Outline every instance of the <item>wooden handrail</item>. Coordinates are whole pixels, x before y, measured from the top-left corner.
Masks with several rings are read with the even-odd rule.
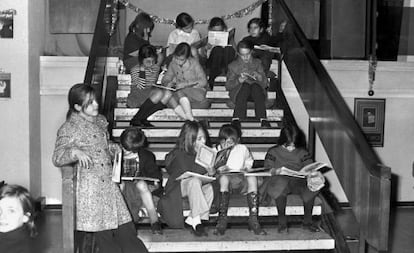
[[[75,247],[75,219],[76,221],[75,213],[75,209],[76,203],[75,198],[76,176],[76,172],[73,166],[65,166],[61,168],[62,172],[62,218],[63,228],[62,232],[63,240],[63,253],[74,253]]]
[[[389,210],[390,202],[390,185],[391,169],[381,164],[380,159],[366,140],[365,136],[356,122],[349,108],[324,67],[313,51],[309,43],[286,4],[284,0],[274,0],[272,5],[273,31],[284,20],[288,21],[284,34],[284,41],[282,47],[285,63],[306,109],[314,130],[318,134],[344,190],[360,225],[360,251],[364,252],[366,243],[379,251],[387,251],[388,243]]]

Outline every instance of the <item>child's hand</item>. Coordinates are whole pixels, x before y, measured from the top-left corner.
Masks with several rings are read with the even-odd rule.
[[[279,33],[282,33],[284,30],[287,24],[287,21],[283,21],[280,25],[279,28]]]
[[[260,75],[257,71],[253,71],[252,75],[257,81],[261,82],[262,80],[262,75]]]
[[[249,78],[243,74],[245,73],[241,73],[238,79],[239,83],[243,83],[247,81],[246,80]]]
[[[213,47],[214,46],[209,43],[207,43],[205,47],[208,51],[209,50],[213,48]]]
[[[83,151],[77,148],[76,148],[72,150],[72,157],[78,161],[80,167],[87,168],[93,163],[91,157],[89,156]]]

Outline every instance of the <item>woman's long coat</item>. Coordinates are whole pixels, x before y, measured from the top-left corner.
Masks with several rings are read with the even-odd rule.
[[[77,173],[76,178],[76,229],[82,231],[87,231],[92,232],[113,229],[132,220],[118,185],[111,180],[112,174],[112,158],[114,154],[120,148],[115,144],[110,142],[108,136],[107,127],[108,123],[103,115],[98,115],[93,122],[86,120],[77,113],[73,113],[60,128],[58,131],[53,158],[54,165],[59,167],[77,162],[72,155],[72,151],[76,148],[83,150],[86,154],[90,156],[93,162],[88,168],[81,167],[75,164]]]

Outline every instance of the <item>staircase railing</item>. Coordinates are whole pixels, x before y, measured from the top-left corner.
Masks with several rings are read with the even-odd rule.
[[[107,115],[107,110],[104,101],[105,101],[106,91],[106,69],[108,49],[112,33],[116,26],[117,12],[117,1],[111,0],[101,0],[97,16],[97,20],[87,66],[84,82],[93,86],[97,95],[97,100],[100,104],[100,113]],[[63,253],[74,253],[76,250],[75,242],[76,206],[76,197],[75,193],[76,183],[76,169],[72,166],[62,167],[62,220],[63,224],[62,228],[63,244]]]
[[[285,63],[306,109],[310,118],[310,122],[320,138],[352,208],[359,225],[360,235],[360,245],[359,249],[361,253],[366,251],[367,245],[379,252],[385,252],[388,248],[388,238],[390,203],[391,169],[381,164],[380,159],[369,144],[340,93],[329,75],[315,54],[304,34],[286,4],[284,0],[272,0],[272,22],[273,29],[277,29],[282,21],[287,21],[282,48]]]

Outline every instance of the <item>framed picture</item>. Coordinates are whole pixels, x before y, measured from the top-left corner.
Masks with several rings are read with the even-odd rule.
[[[385,99],[358,98],[355,98],[354,103],[354,116],[356,120],[359,124],[367,139],[370,144],[375,147],[383,147],[384,141],[384,133],[385,111]]]
[[[4,73],[0,72],[0,98],[11,98],[11,74],[9,73]]]

